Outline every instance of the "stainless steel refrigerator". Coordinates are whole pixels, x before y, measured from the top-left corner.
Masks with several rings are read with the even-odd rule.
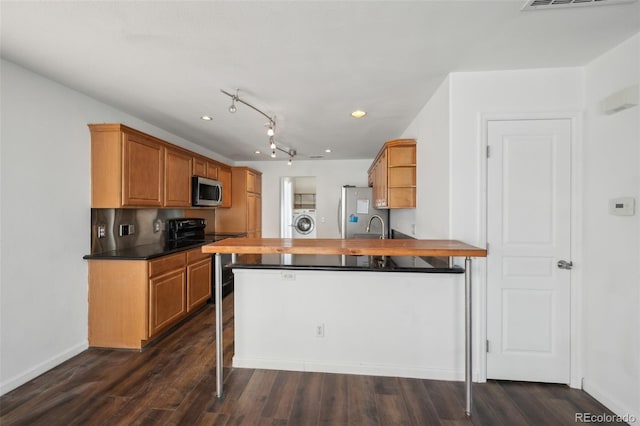
[[[366,226],[373,215],[378,215],[384,222],[384,228],[385,238],[388,238],[389,232],[389,213],[388,209],[377,209],[373,207],[372,192],[372,188],[366,187],[357,187],[345,185],[342,189],[341,197],[338,208],[338,224],[341,238],[367,238]],[[369,235],[381,235],[382,231],[382,226],[379,219],[373,219],[371,225]]]

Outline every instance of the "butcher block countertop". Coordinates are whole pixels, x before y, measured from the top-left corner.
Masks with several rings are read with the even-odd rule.
[[[455,240],[380,239],[292,239],[270,238],[232,238],[202,246],[203,253],[267,254],[308,254],[391,256],[445,256],[468,257],[486,257],[486,250]]]

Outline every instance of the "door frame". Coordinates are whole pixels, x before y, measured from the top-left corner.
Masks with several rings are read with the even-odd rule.
[[[576,111],[556,111],[558,112],[478,113],[480,173],[478,183],[480,206],[480,237],[485,247],[487,242],[488,196],[488,158],[486,154],[488,143],[488,122],[493,121],[537,120],[566,119],[570,120],[571,132],[571,250],[571,259],[576,266],[571,270],[570,285],[570,381],[569,386],[573,388],[582,388],[582,284],[582,232],[582,167],[583,113]],[[475,346],[478,350],[476,378],[481,382],[487,382],[487,354],[486,350],[487,332],[487,289],[488,271],[486,262],[483,262],[479,275],[483,277],[477,288],[476,304],[478,325],[476,332],[479,338]],[[488,256],[492,252],[489,247]]]

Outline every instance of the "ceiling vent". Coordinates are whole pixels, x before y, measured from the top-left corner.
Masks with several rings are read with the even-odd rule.
[[[525,11],[540,10],[563,8],[571,7],[594,6],[612,5],[626,3],[632,3],[638,0],[527,0],[521,10]]]

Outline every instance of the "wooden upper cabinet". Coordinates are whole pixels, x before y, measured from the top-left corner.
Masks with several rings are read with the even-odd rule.
[[[205,176],[206,178],[207,168],[207,162],[204,158],[198,157],[193,157],[193,170],[192,174],[195,176]]]
[[[218,170],[221,164],[199,156],[194,156],[192,162],[193,160],[193,175],[197,176],[206,177],[214,180],[218,180]]]
[[[232,204],[230,208],[217,210],[215,217],[215,228],[217,232],[243,232],[252,237],[261,237],[262,212],[261,191],[261,173],[255,170],[244,167],[233,167],[231,170],[231,191],[226,190],[223,181],[223,195],[230,192],[232,199]]]
[[[170,148],[165,148],[165,165],[164,206],[173,207],[191,207],[191,187],[192,165],[192,156],[188,153]]]
[[[232,175],[230,167],[220,167],[218,170],[218,180],[222,185],[222,203],[217,207],[228,208],[232,206]]]
[[[206,177],[214,180],[218,180],[219,171],[219,167],[218,163],[208,161],[207,164]]]
[[[414,139],[399,139],[386,142],[369,170],[368,183],[373,187],[373,194],[374,208],[415,208],[416,204],[416,143]]]
[[[90,124],[91,138],[91,208],[149,207],[191,207],[191,176],[196,175],[222,181],[227,190],[223,190],[223,202],[221,207],[231,207],[231,174],[229,166],[223,164],[186,150],[121,124]]]
[[[245,170],[246,176],[246,191],[248,192],[255,193],[260,191],[257,191],[258,186],[257,179],[257,174],[254,172],[250,170]]]
[[[163,205],[163,194],[162,187],[164,179],[164,147],[156,141],[133,134],[125,134],[123,135],[124,143],[122,189],[122,206],[154,206],[159,207]]]

